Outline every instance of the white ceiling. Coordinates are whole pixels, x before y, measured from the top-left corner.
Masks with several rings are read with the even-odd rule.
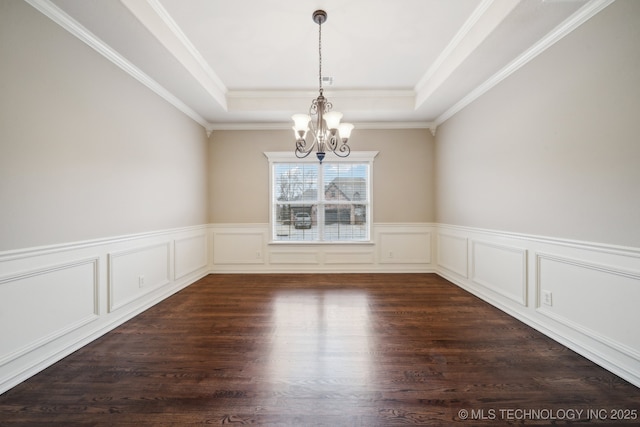
[[[529,60],[607,6],[612,0],[189,0],[26,0],[186,113],[208,129],[243,128],[273,128],[289,126],[290,114],[307,111],[318,90],[318,25],[310,18],[315,9],[324,9],[329,16],[322,26],[322,75],[333,77],[333,85],[325,85],[325,94],[344,118],[360,127],[435,127]]]

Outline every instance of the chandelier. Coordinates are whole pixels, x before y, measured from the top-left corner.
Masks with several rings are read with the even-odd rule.
[[[295,155],[299,158],[305,158],[310,154],[314,147],[317,147],[316,155],[321,164],[327,150],[332,152],[340,157],[347,157],[350,153],[350,148],[347,143],[354,125],[349,123],[340,123],[343,113],[332,111],[332,104],[323,96],[322,77],[322,25],[327,19],[327,13],[323,10],[317,10],[312,15],[313,21],[319,25],[319,96],[312,101],[308,114],[294,114],[292,118],[294,122],[293,129],[295,133],[296,141]],[[312,134],[307,138],[308,133]]]

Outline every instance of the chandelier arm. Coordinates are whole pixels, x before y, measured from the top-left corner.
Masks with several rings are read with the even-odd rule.
[[[343,142],[338,149],[334,150],[333,151],[334,154],[340,157],[348,157],[350,153],[350,147],[346,144],[348,143]]]
[[[311,150],[303,152],[301,152],[297,150],[295,150],[295,154],[297,158],[302,159],[308,157],[311,152]]]
[[[316,133],[314,123],[313,116],[317,108],[314,101],[311,106],[309,110],[309,116],[313,118],[308,122],[308,130],[305,135],[297,139],[296,142],[295,155],[299,158],[306,158],[311,152],[317,143]],[[307,140],[309,134],[311,134],[311,139],[310,144]]]
[[[296,146],[295,153],[296,157],[300,158],[304,158],[308,156],[312,151],[316,144],[315,137],[311,144],[308,144],[305,139],[301,138],[301,139],[296,140]]]
[[[338,139],[335,135],[333,136],[330,135],[327,142],[327,145],[331,151],[335,153],[338,148]]]
[[[318,100],[314,99],[310,108],[309,114],[312,118],[309,123],[309,128],[314,139],[314,141],[318,140],[317,134],[321,131],[319,116],[321,119],[322,115],[319,111]]]

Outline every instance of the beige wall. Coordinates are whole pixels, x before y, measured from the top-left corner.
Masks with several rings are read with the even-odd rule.
[[[437,167],[436,190],[437,222],[629,246],[640,247],[640,141],[637,130],[640,108],[640,1],[617,1],[440,127],[437,134],[436,163]]]
[[[291,131],[215,131],[207,143],[202,128],[24,2],[0,2],[0,80],[3,92],[0,102],[0,250],[80,240],[206,223],[268,223],[268,164],[262,152],[292,150]],[[437,146],[428,130],[355,130],[351,144],[354,150],[379,150],[374,173],[374,223],[437,222],[640,247],[640,166],[640,146],[635,129],[640,103],[640,87],[637,83],[640,66],[639,2],[619,0],[437,129]]]
[[[429,131],[424,129],[408,130],[375,130],[355,129],[350,144],[353,151],[380,151],[374,162],[374,202],[373,221],[377,223],[385,222],[404,223],[433,221],[435,212],[433,189],[433,139]],[[210,223],[265,223],[269,221],[269,175],[268,162],[263,151],[293,151],[292,131],[277,131],[214,131],[210,137],[209,218]]]
[[[0,133],[0,250],[4,250],[105,237],[206,223],[207,141],[203,128],[26,3],[19,1],[2,1],[0,8]]]

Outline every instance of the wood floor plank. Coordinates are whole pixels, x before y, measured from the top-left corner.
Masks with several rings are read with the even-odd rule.
[[[639,425],[640,389],[639,389],[434,274],[275,274],[267,275],[210,275],[0,396],[0,425],[7,425],[114,425],[159,426],[201,424],[248,424],[270,426],[339,426],[560,424]],[[611,420],[612,414],[624,415],[628,411],[626,420]]]

